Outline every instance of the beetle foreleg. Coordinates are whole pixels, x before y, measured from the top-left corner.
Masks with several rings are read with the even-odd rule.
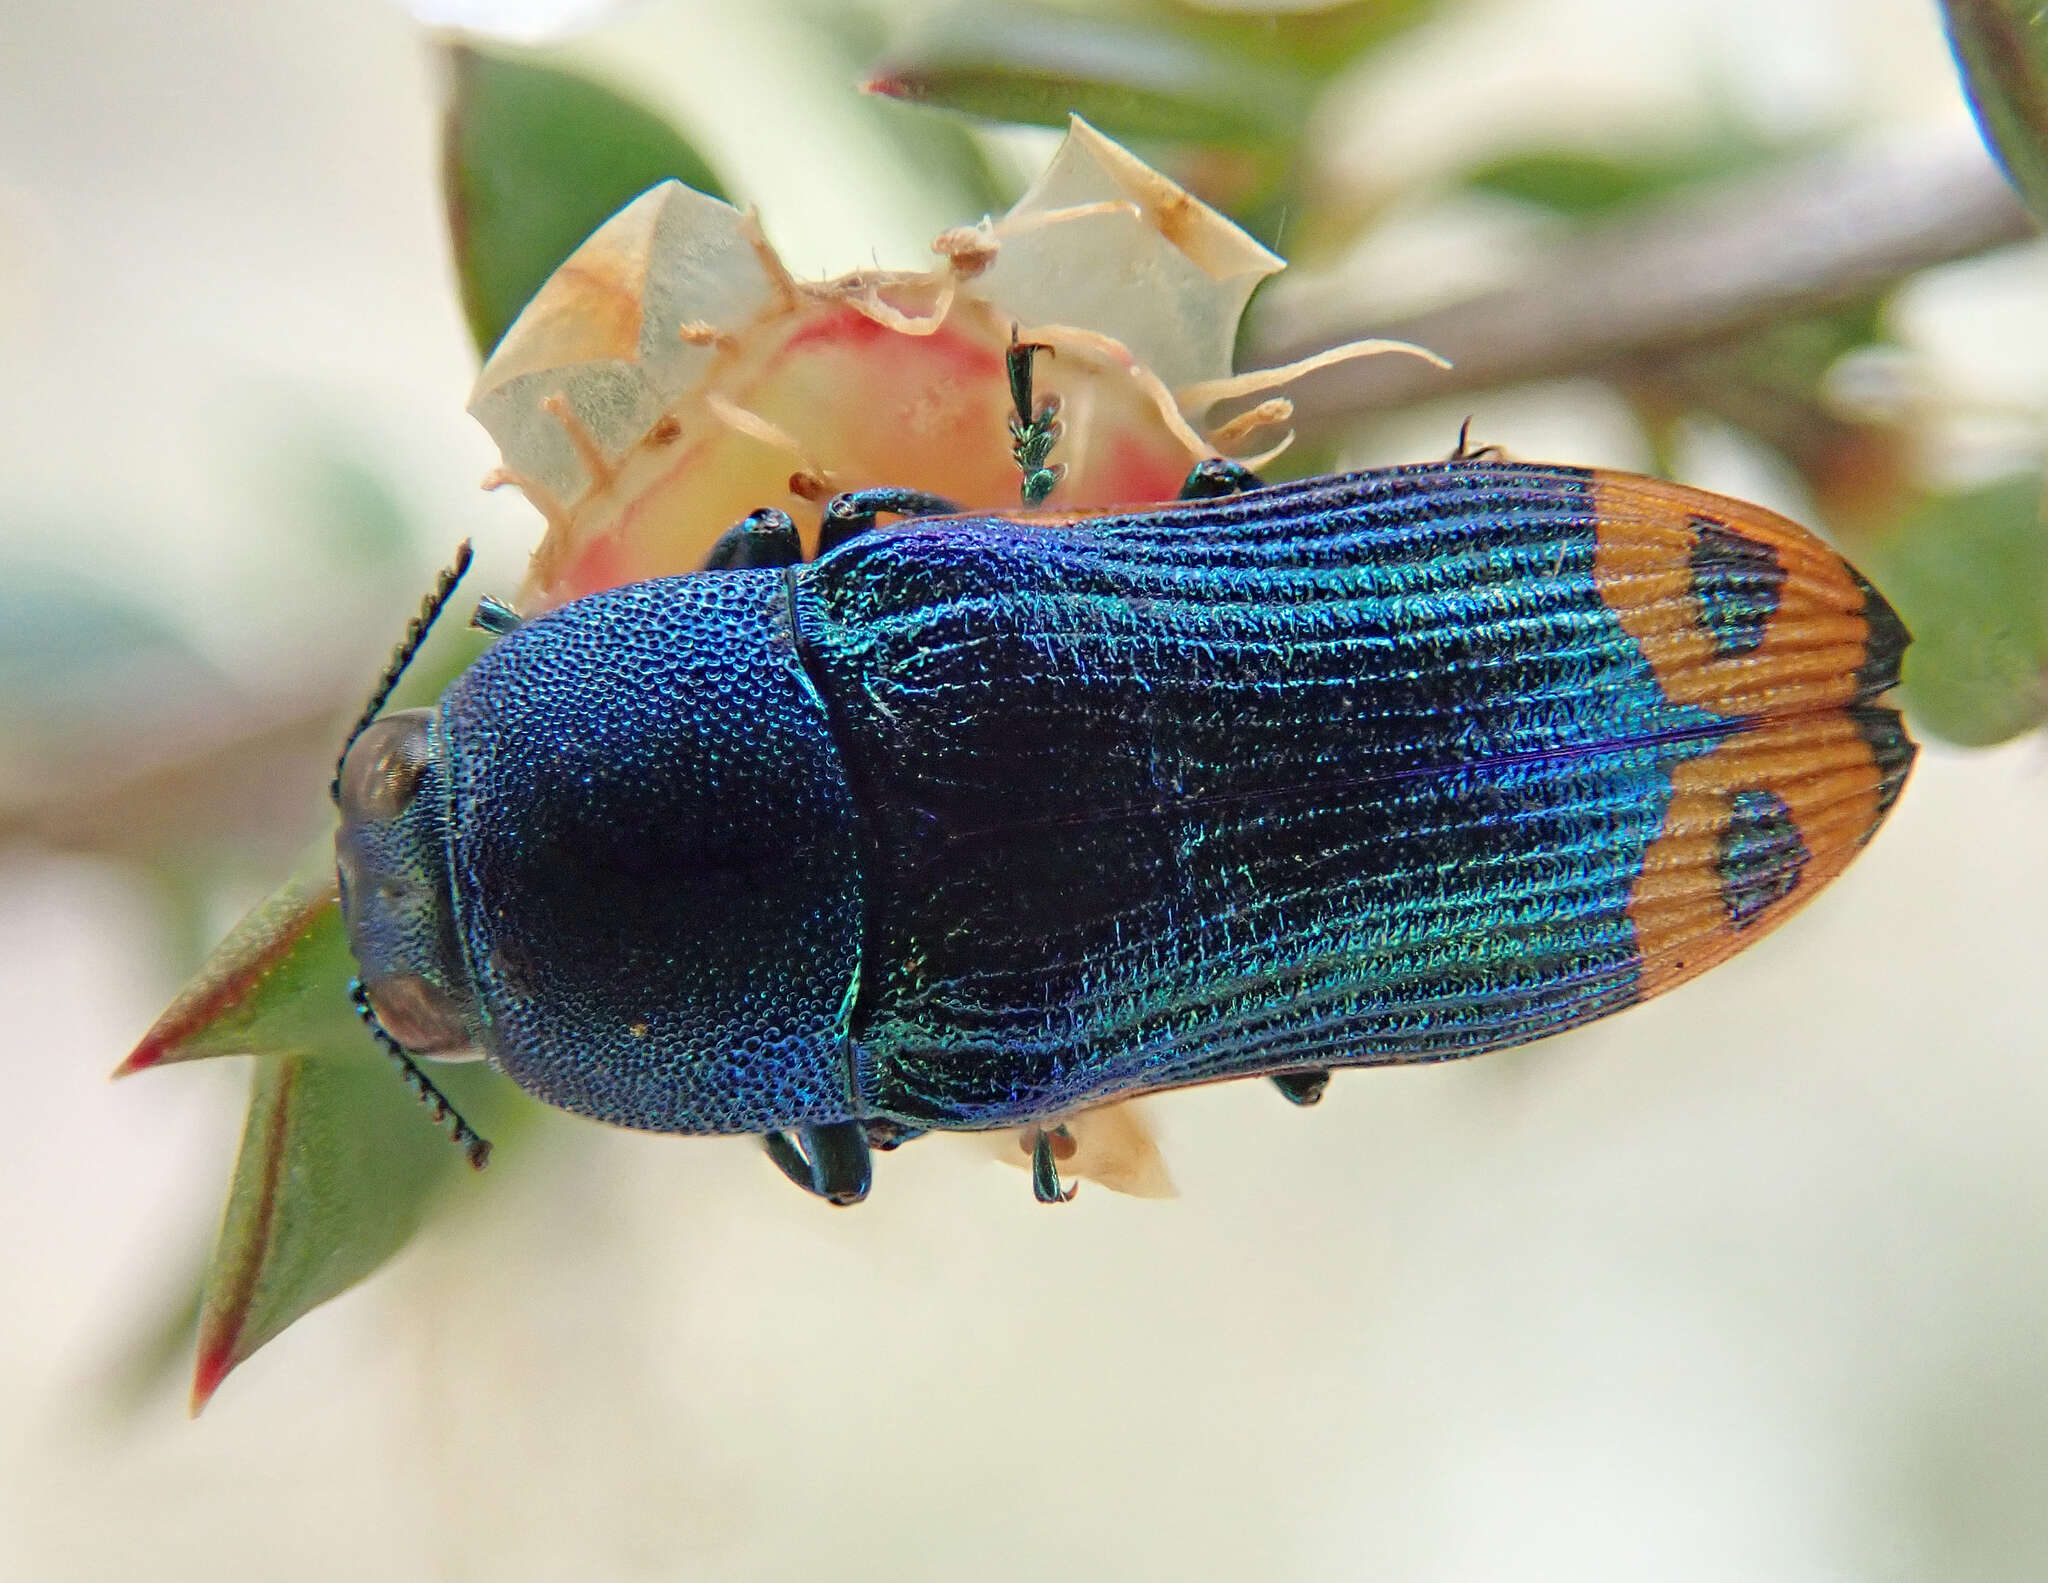
[[[915,489],[880,487],[838,494],[825,505],[820,530],[820,555],[875,526],[877,516],[884,513],[908,517],[959,515],[962,508],[946,498]]]
[[[1212,457],[1196,463],[1186,478],[1179,495],[1181,501],[1192,501],[1226,497],[1265,487],[1265,481],[1248,468],[1226,458]]]
[[[1322,1098],[1332,1075],[1328,1069],[1308,1069],[1271,1074],[1270,1081],[1289,1102],[1297,1106],[1308,1106],[1318,1103]]]
[[[470,619],[470,628],[500,637],[508,635],[525,624],[525,620],[515,608],[489,594],[480,597]]]
[[[724,533],[714,544],[706,558],[703,569],[709,571],[775,568],[797,564],[802,558],[797,529],[790,515],[778,509],[766,508],[753,512]]]
[[[768,1156],[794,1184],[839,1206],[861,1202],[868,1194],[872,1178],[869,1145],[861,1122],[848,1121],[796,1129],[801,1145],[784,1132],[769,1133],[762,1139]]]
[[[1071,1201],[1077,1190],[1077,1185],[1062,1189],[1055,1151],[1055,1138],[1068,1143],[1068,1153],[1072,1152],[1071,1136],[1064,1125],[1048,1130],[1040,1130],[1035,1138],[1031,1171],[1035,1198],[1041,1203],[1063,1203]]]

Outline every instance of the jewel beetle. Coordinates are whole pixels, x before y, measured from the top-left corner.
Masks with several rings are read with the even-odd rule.
[[[1100,514],[965,512],[917,490],[869,489],[833,499],[811,561],[783,512],[761,510],[723,536],[703,571],[600,591],[527,623],[487,600],[477,619],[501,637],[429,710],[378,713],[453,579],[432,595],[342,755],[337,860],[359,1012],[439,1116],[451,1114],[411,1056],[481,1053],[541,1100],[606,1122],[665,1132],[755,1134],[793,1181],[838,1203],[866,1195],[871,1153],[928,1130],[1040,1126],[1033,1178],[1040,1198],[1063,1199],[1050,1140],[1058,1118],[1118,1096],[1258,1074],[1306,1104],[1335,1068],[1471,1056],[1582,1025],[1689,980],[1779,923],[1847,865],[1897,799],[1916,751],[1884,694],[1895,685],[1909,634],[1878,592],[1819,538],[1767,510],[1643,476],[1477,457],[1461,441],[1450,461],[1268,485],[1222,460],[1197,465],[1180,501]],[[1012,351],[1013,442],[1038,499],[1052,488],[1053,405],[1032,406],[1028,346]],[[479,1164],[487,1147],[456,1116],[453,1130]]]

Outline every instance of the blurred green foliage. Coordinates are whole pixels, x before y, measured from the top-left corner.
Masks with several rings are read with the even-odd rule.
[[[1942,0],[1942,8],[1968,97],[1986,140],[2037,217],[2048,222],[2048,7],[2035,0]]]
[[[1904,677],[1916,722],[1929,731],[1963,746],[1993,746],[2048,721],[2048,522],[2041,478],[2029,476],[1918,503],[1884,536],[1857,549],[1866,570],[1891,599],[1915,637],[1906,657]]]
[[[458,44],[448,47],[449,95],[444,138],[444,194],[463,305],[476,344],[486,356],[547,276],[598,226],[640,193],[670,178],[720,198],[726,194],[705,160],[667,122],[617,91],[538,58],[524,59]]]

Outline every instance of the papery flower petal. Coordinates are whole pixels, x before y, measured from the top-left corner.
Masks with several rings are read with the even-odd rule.
[[[538,293],[485,368],[470,407],[499,441],[505,464],[493,481],[519,484],[550,523],[519,601],[528,614],[623,581],[694,570],[720,533],[753,510],[777,506],[814,535],[820,503],[836,491],[888,484],[933,492],[972,510],[1017,509],[1020,480],[1011,454],[1005,354],[1015,336],[1047,348],[1035,371],[1039,396],[1060,401],[1062,480],[1047,509],[1082,513],[1173,499],[1194,461],[1265,446],[1254,464],[1284,450],[1292,407],[1277,396],[1205,428],[1211,405],[1269,389],[1333,358],[1399,348],[1383,342],[1339,349],[1300,367],[1235,376],[1229,359],[1239,317],[1252,289],[1282,261],[1225,219],[1078,119],[1046,173],[1005,217],[942,234],[934,271],[865,272],[815,284],[792,281],[746,215],[672,183],[654,190],[602,227]]]
[[[790,288],[752,221],[738,209],[672,181],[650,190],[605,224],[554,274],[512,326],[480,374],[468,407],[499,444],[507,473],[552,520],[569,503],[608,482],[610,473],[670,405],[704,380],[719,353],[716,326],[744,325]]]
[[[975,282],[976,292],[1026,324],[1066,324],[1111,337],[1169,387],[1229,375],[1238,322],[1258,282],[1283,268],[1285,262],[1217,212],[1075,116],[1066,139],[1043,174],[993,230],[1000,250]]]

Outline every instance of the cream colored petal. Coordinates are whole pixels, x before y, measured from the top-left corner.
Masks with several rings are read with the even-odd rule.
[[[750,218],[730,206],[673,181],[644,193],[604,224],[549,278],[508,331],[480,374],[468,407],[498,442],[508,474],[566,502],[602,482],[587,465],[592,443],[598,457],[615,461],[640,439],[665,407],[706,375],[718,349],[701,327],[743,327],[789,287]]]
[[[1368,339],[1343,344],[1288,364],[1183,386],[1173,391],[1174,399],[1193,421],[1221,401],[1272,390],[1321,369],[1358,358],[1386,354],[1409,354],[1448,371],[1453,365],[1440,355],[1413,343],[1388,339]]]
[[[1284,262],[1224,217],[1075,117],[1067,138],[1041,178],[993,229],[1001,247],[993,261],[967,288],[1019,321],[1075,326],[1113,337],[1170,387],[1227,377],[1240,316],[1258,281],[1282,268]]]

